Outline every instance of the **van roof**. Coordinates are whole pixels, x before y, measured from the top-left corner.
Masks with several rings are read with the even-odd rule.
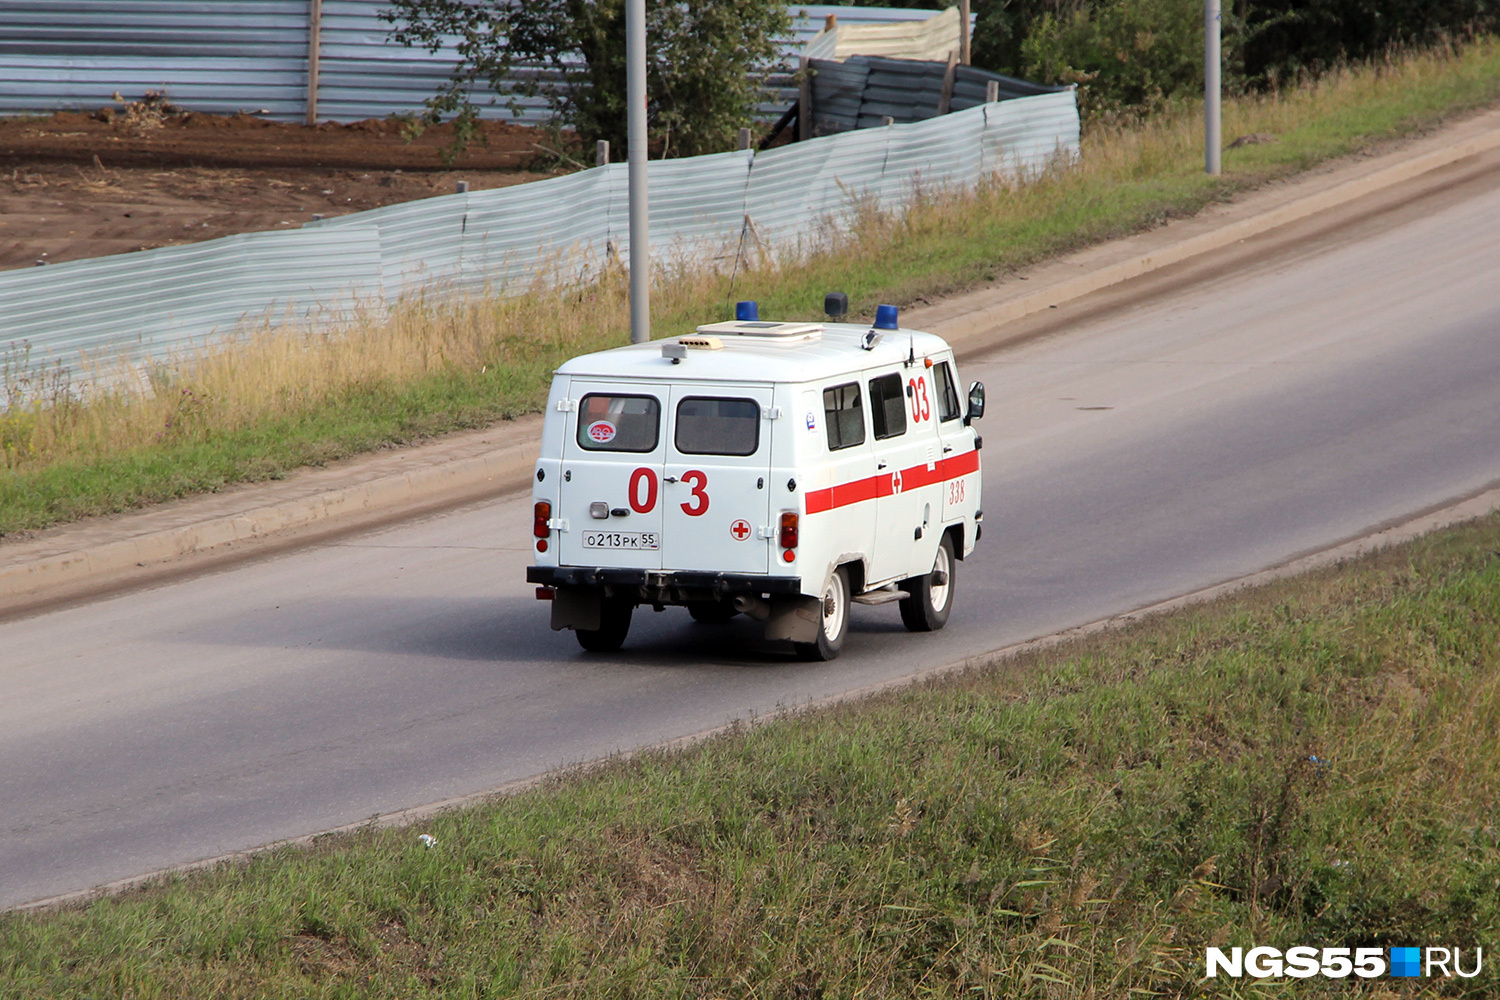
[[[717,381],[797,383],[822,380],[873,367],[904,362],[913,351],[918,359],[949,350],[947,342],[932,334],[906,329],[876,331],[882,338],[869,352],[860,347],[871,327],[863,324],[759,324],[768,330],[740,329],[748,324],[724,323],[699,328],[699,333],[614,348],[573,358],[555,370],[561,375],[663,379],[675,381]],[[662,355],[663,345],[717,338],[721,348],[687,346],[679,365]]]

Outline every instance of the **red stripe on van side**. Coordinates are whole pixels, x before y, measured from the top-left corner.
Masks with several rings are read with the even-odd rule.
[[[894,495],[893,473],[886,473],[820,490],[810,491],[806,497],[806,513],[813,514],[852,505],[863,501]],[[940,460],[932,470],[925,463],[900,471],[903,491],[943,482],[976,472],[980,469],[977,449],[962,454]]]
[[[944,459],[938,464],[944,480],[957,478],[961,476],[977,472],[979,468],[979,458],[977,449]]]

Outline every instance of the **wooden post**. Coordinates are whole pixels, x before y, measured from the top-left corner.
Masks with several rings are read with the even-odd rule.
[[[948,58],[937,113],[943,115],[949,113],[956,79],[956,71],[959,55],[957,51],[949,50]]]
[[[596,140],[596,166],[603,166],[610,164],[610,144],[608,140]]]
[[[321,25],[321,0],[309,0],[309,12],[307,74],[306,124],[311,126],[316,124],[319,80],[320,37]]]
[[[971,65],[970,10],[970,0],[960,0],[959,10],[960,16],[959,61],[964,65]]]
[[[800,72],[799,93],[798,128],[798,141],[810,139],[812,135],[812,93],[810,60],[805,57],[801,57],[799,66]]]
[[[985,99],[986,103],[995,103],[999,101],[999,82],[995,80],[991,80],[986,82],[986,95]]]
[[[752,133],[750,128],[744,127],[738,130],[738,134],[737,149],[741,151],[750,149]]]

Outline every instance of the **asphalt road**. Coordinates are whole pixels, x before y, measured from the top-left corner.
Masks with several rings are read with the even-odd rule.
[[[0,625],[0,907],[478,791],[562,765],[695,732],[746,716],[883,681],[1239,577],[1493,484],[1500,473],[1500,183],[1484,178],[1457,192],[1235,258],[1215,272],[1118,297],[1048,335],[962,366],[964,378],[986,381],[984,541],[957,573],[957,606],[946,630],[921,637],[904,632],[894,606],[859,608],[842,658],[829,664],[800,664],[746,623],[698,626],[681,609],[639,613],[626,649],[610,658],[583,655],[569,633],[553,634],[523,575],[529,551],[528,497],[475,506]]]

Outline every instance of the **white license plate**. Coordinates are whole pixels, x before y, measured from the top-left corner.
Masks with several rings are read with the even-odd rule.
[[[583,536],[584,548],[605,549],[650,550],[659,550],[659,534],[654,532],[622,532],[584,531]]]

